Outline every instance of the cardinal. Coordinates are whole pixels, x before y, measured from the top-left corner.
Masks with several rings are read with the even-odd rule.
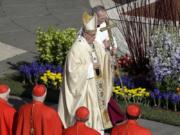
[[[16,110],[8,103],[8,99],[10,91],[10,90],[9,86],[5,84],[1,84],[0,87],[0,135],[13,135],[11,134],[15,131],[13,131],[13,125],[16,112]]]
[[[127,121],[125,123],[118,125],[112,129],[111,135],[152,135],[152,133],[149,129],[145,128],[142,126],[138,124],[137,120],[141,114],[141,109],[139,105],[137,104],[130,104],[127,106],[126,113]]]
[[[31,103],[26,104],[21,107],[18,113],[17,124],[16,135],[62,135],[62,130],[63,128],[61,120],[57,112],[53,109],[49,107],[43,103],[46,97],[47,90],[45,86],[41,84],[40,85],[36,85],[33,89],[32,94],[33,99]]]
[[[77,109],[75,114],[76,122],[74,125],[66,129],[64,135],[99,135],[101,134],[94,129],[87,126],[86,126],[85,122],[86,123],[89,117],[89,112],[88,108],[87,108],[83,106],[82,106]]]

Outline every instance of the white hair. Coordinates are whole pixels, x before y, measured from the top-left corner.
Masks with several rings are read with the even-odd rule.
[[[43,96],[36,96],[32,95],[33,99],[33,100],[37,101],[44,102],[45,98],[46,98],[47,90]]]
[[[0,98],[5,99],[3,100],[8,100],[8,98],[10,91],[10,87],[7,92],[0,94]]]

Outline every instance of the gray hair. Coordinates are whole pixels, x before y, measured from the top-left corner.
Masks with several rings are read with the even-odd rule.
[[[101,5],[99,5],[92,8],[92,10],[93,13],[96,13],[100,11],[106,11],[105,7]]]

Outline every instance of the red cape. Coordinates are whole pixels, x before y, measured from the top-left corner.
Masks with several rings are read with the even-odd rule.
[[[73,126],[66,129],[64,135],[100,135],[100,133],[96,131],[96,130],[86,126],[85,123],[81,122],[76,122],[74,126],[73,124]]]
[[[152,135],[151,131],[150,130],[139,125],[138,124],[136,120],[128,120],[123,124],[121,124],[117,126],[112,129],[111,135]]]
[[[121,111],[120,107],[116,101],[116,100],[111,97],[109,102],[108,105],[108,112],[111,122],[113,125],[114,126],[118,123],[119,123],[125,120],[126,118],[125,114]]]
[[[30,130],[32,126],[34,130],[34,135],[62,135],[62,123],[57,112],[53,109],[47,106],[40,102],[34,101],[33,102],[22,106],[19,111],[17,122],[17,124],[16,135],[30,135]]]
[[[13,128],[14,116],[16,112],[16,111],[9,103],[2,99],[0,99],[0,135],[12,135],[13,131]]]

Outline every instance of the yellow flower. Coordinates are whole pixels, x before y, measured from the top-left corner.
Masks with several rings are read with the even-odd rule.
[[[53,85],[56,86],[57,86],[57,82],[53,82]]]
[[[120,92],[116,92],[116,94],[123,96],[126,95],[124,93]]]
[[[126,87],[124,90],[125,93],[128,93],[128,89]]]
[[[120,86],[116,86],[114,87],[116,90],[120,90]]]
[[[136,94],[137,97],[142,97],[142,94]]]
[[[113,88],[113,92],[118,92],[118,90]]]
[[[131,90],[131,92],[133,95],[137,93],[135,90]]]
[[[48,76],[49,79],[53,81],[55,81],[55,76],[51,74],[52,75]]]
[[[48,70],[46,71],[47,75],[50,75],[52,73],[50,72],[52,71]]]
[[[114,93],[118,95],[118,91],[113,91]]]
[[[41,76],[40,80],[41,79],[46,85],[47,81],[48,81],[46,76]]]
[[[53,86],[57,86],[57,84],[61,85],[62,83],[62,77],[61,73],[54,73],[49,70],[47,70],[40,78],[46,85],[48,81],[49,82],[52,83]]]
[[[150,95],[149,91],[148,93],[147,91],[145,94],[146,97],[149,97]]]
[[[62,75],[59,73],[58,72],[55,76],[56,79],[58,80],[62,79]]]

